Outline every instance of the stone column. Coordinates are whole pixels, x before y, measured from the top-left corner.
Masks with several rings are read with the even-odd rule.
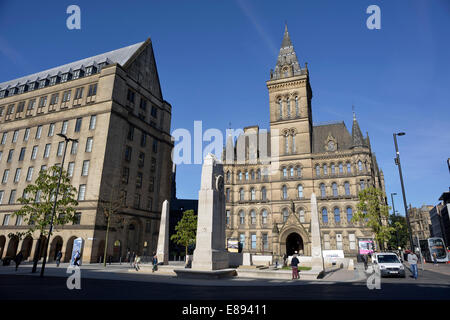
[[[169,204],[168,200],[164,200],[162,207],[158,239],[157,248],[157,256],[158,262],[163,262],[164,266],[168,264],[169,256]]]
[[[215,270],[228,268],[228,254],[225,247],[225,197],[223,188],[224,184],[223,173],[223,165],[218,163],[217,157],[209,153],[205,158],[202,169],[201,182],[201,188],[199,192],[198,214],[196,246],[193,259],[192,269],[205,270]]]
[[[319,271],[317,272],[323,271],[323,259],[321,243],[321,238],[319,220],[317,204],[315,193],[312,193],[311,198],[311,250],[312,258],[311,265],[313,271]]]

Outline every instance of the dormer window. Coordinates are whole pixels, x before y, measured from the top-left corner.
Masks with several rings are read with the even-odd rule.
[[[25,86],[27,85],[21,85],[20,87],[19,85],[18,94],[21,94],[25,92]]]
[[[37,88],[41,89],[39,88],[43,88],[45,87],[47,83],[47,79],[44,79],[39,81],[39,87]]]
[[[82,70],[75,70],[73,74],[72,80],[73,79],[77,79],[83,76],[83,74]]]
[[[60,77],[56,76],[53,76],[55,77],[51,77],[50,81],[50,85],[52,86],[58,83],[58,78]]]
[[[30,82],[28,85],[28,91],[33,91],[35,88],[36,83],[34,82]]]
[[[6,91],[5,90],[1,90],[0,93],[0,98],[4,98],[5,96]]]
[[[18,88],[15,87],[13,87],[9,89],[8,92],[8,96],[11,96],[15,94],[16,93],[16,89]]]
[[[61,79],[60,81],[61,83],[66,82],[71,79],[71,74],[69,73],[65,73],[61,75]]]
[[[96,68],[93,66],[88,67],[86,68],[86,72],[85,74],[86,76],[90,76],[91,74],[95,74],[96,72]]]
[[[99,63],[97,67],[97,71],[98,73],[108,64],[105,62],[101,62],[103,63]]]

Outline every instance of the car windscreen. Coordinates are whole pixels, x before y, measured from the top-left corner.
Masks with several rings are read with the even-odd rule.
[[[378,255],[377,257],[378,263],[400,263],[396,255]]]

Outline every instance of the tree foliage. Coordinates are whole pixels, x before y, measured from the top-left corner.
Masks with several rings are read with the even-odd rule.
[[[197,223],[197,216],[195,215],[193,210],[188,210],[183,213],[182,218],[175,227],[176,233],[172,235],[170,239],[176,243],[176,244],[184,246],[186,249],[186,257],[188,253],[188,249],[189,245],[195,244],[196,239]]]
[[[46,235],[51,222],[51,218],[53,210],[56,191],[58,183],[60,171],[60,167],[56,165],[46,170],[41,170],[34,184],[30,184],[25,188],[23,196],[17,200],[22,206],[19,210],[15,211],[13,215],[23,217],[23,221],[28,224],[28,230],[24,232],[19,232],[15,234],[21,238],[26,235],[30,235],[36,231],[40,231],[42,235]],[[78,204],[76,198],[77,190],[72,186],[66,171],[62,169],[61,176],[61,181],[58,194],[53,225],[56,226],[65,224],[74,221],[75,217],[75,208]]]
[[[388,242],[388,247],[397,249],[398,245],[403,248],[407,247],[409,239],[407,226],[406,219],[404,216],[395,215],[395,216],[391,214],[389,217],[389,223],[393,230],[391,233],[391,237]],[[398,237],[398,244],[397,241],[397,235]]]
[[[373,187],[369,187],[359,192],[358,196],[360,201],[357,205],[357,210],[352,219],[355,222],[363,221],[372,230],[375,235],[375,239],[378,243],[379,247],[383,249],[385,244],[391,237],[392,232],[394,232],[394,228],[388,224],[389,212],[389,207],[384,200],[384,193],[379,189]]]

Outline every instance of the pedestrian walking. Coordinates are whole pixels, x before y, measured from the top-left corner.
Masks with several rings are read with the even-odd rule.
[[[127,251],[126,256],[126,262],[130,262],[131,253],[128,249]]]
[[[287,266],[287,261],[288,257],[286,253],[283,255],[283,266]]]
[[[365,270],[367,270],[368,264],[368,257],[365,253],[362,257],[364,265]]]
[[[136,254],[137,253],[133,252],[130,257],[130,265],[133,266],[135,260]]]
[[[56,256],[56,263],[57,267],[59,267],[62,256],[62,252],[60,251],[59,250]]]
[[[436,252],[433,252],[432,256],[433,258],[433,262],[435,266],[439,265],[437,263],[437,257]]]
[[[19,266],[23,259],[23,254],[21,250],[15,257],[14,260],[16,264],[15,271],[19,270],[18,269],[18,265]]]
[[[140,270],[139,263],[140,265],[141,258],[140,256],[136,254],[135,256],[134,265],[135,268],[137,272],[138,271]]]
[[[75,266],[79,266],[79,262],[81,258],[81,256],[79,250],[77,250],[75,255],[74,264]]]
[[[157,269],[158,262],[157,255],[154,253],[152,260],[152,266],[153,264],[152,271],[153,272],[157,271],[158,267]]]
[[[412,252],[410,251],[408,255],[408,263],[409,263],[411,267],[411,271],[415,280],[417,280],[418,276],[418,269],[417,265],[418,259],[416,255]]]
[[[292,260],[291,258],[292,275],[292,279],[297,279],[299,278],[298,273],[298,267],[299,261],[297,257],[297,253],[294,253]]]

